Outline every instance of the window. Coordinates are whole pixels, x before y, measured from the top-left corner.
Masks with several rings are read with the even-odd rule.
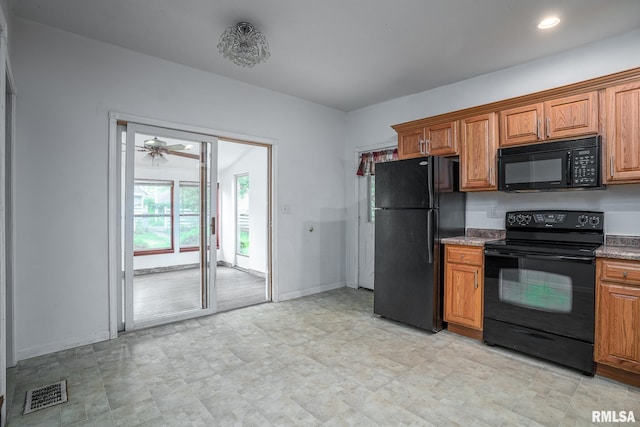
[[[180,191],[179,200],[179,247],[181,252],[191,251],[195,251],[199,250],[200,240],[200,189],[197,182],[181,182],[179,186]]]
[[[249,174],[236,175],[236,249],[236,253],[240,255],[249,256],[249,233],[250,229],[249,224]]]
[[[375,222],[375,175],[369,175],[367,185],[368,183],[368,222]]]
[[[134,255],[141,255],[173,252],[173,181],[147,181],[139,180],[134,183]]]

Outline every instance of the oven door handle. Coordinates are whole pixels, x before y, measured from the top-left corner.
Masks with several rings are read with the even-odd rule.
[[[547,255],[539,254],[530,254],[518,252],[507,252],[496,250],[489,249],[485,249],[485,255],[497,256],[513,258],[522,258],[543,260],[556,261],[570,261],[588,263],[594,263],[594,256],[577,256],[559,255],[551,254]]]

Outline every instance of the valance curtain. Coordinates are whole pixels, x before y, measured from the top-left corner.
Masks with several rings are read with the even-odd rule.
[[[398,160],[398,151],[396,147],[395,149],[389,149],[377,151],[361,153],[359,166],[357,172],[357,176],[364,176],[375,175],[375,163],[379,163]]]

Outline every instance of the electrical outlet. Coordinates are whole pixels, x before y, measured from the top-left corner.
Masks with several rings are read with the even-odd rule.
[[[498,207],[494,205],[495,206],[491,206],[487,215],[490,218],[500,218],[502,217],[502,213],[498,208]]]

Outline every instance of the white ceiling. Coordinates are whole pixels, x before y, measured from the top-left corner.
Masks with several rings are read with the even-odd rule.
[[[161,58],[346,111],[426,90],[542,57],[640,28],[640,0],[307,0],[9,0],[14,15]],[[265,34],[271,47],[271,59],[250,69],[240,68],[222,57],[217,50],[218,38],[225,28],[241,21],[249,21]],[[537,29],[536,23],[551,12],[562,18],[561,25],[545,33]]]

